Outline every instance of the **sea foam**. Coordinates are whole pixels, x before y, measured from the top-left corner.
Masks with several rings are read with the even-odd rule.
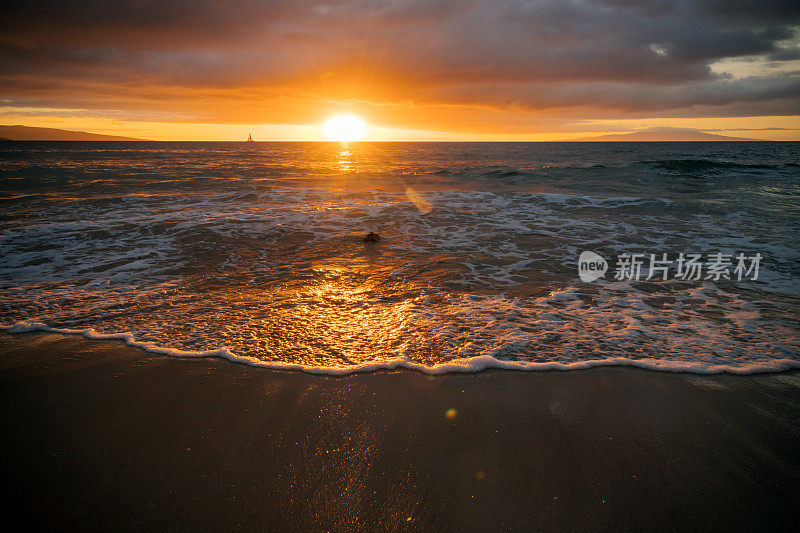
[[[5,213],[0,225],[0,320],[11,331],[41,329],[117,339],[157,353],[183,357],[216,356],[258,366],[336,373],[403,367],[427,372],[474,371],[490,368],[571,369],[620,364],[675,371],[743,373],[792,369],[800,358],[800,250],[796,245],[796,229],[800,224],[800,198],[796,185],[796,148],[778,143],[759,145],[757,152],[734,144],[644,145],[444,144],[370,144],[342,152],[317,144],[145,144],[135,147],[103,145],[74,147],[44,143],[22,149],[12,143],[2,146],[0,191]],[[764,258],[758,281],[620,282],[613,280],[613,262],[604,279],[584,284],[577,278],[576,259],[586,249],[610,259],[621,253],[760,253]],[[381,233],[381,243],[366,247],[360,238],[369,231]]]

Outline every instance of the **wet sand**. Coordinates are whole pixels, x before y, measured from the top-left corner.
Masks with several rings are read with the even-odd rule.
[[[334,377],[265,370],[213,359],[179,360],[149,354],[114,341],[92,341],[76,336],[38,333],[17,335],[0,333],[0,393],[2,397],[0,452],[6,494],[4,518],[33,528],[84,529],[146,529],[395,530],[463,530],[758,529],[794,525],[800,516],[800,372],[746,376],[677,374],[619,367],[563,372],[488,372],[429,376],[405,370]]]

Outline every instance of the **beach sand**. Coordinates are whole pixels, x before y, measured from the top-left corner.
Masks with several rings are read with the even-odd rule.
[[[78,336],[39,333],[16,335],[0,333],[0,373],[2,401],[2,474],[6,491],[4,520],[29,526],[65,529],[157,529],[406,530],[441,530],[752,529],[796,525],[800,495],[800,372],[744,376],[679,374],[618,367],[562,372],[488,372],[431,376],[405,370],[332,377],[259,369],[215,359],[173,359],[130,348],[118,341],[91,341]]]

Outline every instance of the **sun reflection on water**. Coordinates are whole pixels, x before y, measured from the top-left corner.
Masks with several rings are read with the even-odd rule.
[[[314,267],[315,277],[293,295],[294,304],[287,316],[279,318],[284,327],[280,340],[303,345],[308,354],[318,358],[322,351],[329,363],[334,365],[370,362],[376,355],[395,352],[403,346],[404,333],[410,330],[412,315],[413,300],[396,298],[380,287],[380,283],[371,275],[358,268],[322,264]]]
[[[353,161],[353,152],[345,146],[339,151],[337,155],[338,167],[341,172],[352,173],[357,173],[358,171]]]

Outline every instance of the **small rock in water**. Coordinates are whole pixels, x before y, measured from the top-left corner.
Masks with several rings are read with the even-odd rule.
[[[371,232],[365,236],[362,240],[367,243],[374,243],[380,241],[381,239],[380,235],[374,232]]]

